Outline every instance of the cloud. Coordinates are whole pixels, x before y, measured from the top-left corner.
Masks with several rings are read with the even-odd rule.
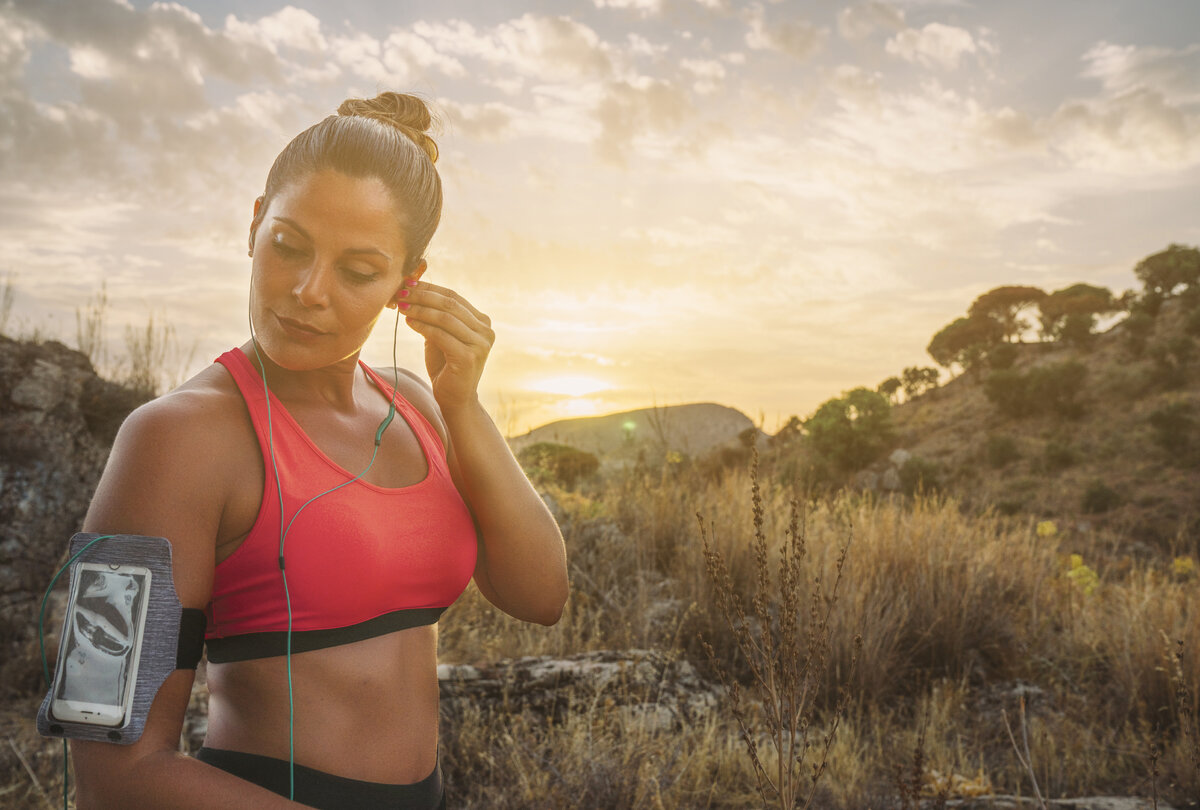
[[[497,140],[511,134],[513,121],[523,116],[520,111],[510,106],[494,102],[482,104],[466,104],[443,98],[438,101],[439,108],[444,111],[446,122],[455,132],[480,140]]]
[[[897,30],[904,28],[905,13],[889,3],[878,0],[869,0],[843,9],[837,16],[838,30],[841,36],[848,40],[862,40],[881,28]]]
[[[628,36],[629,48],[632,53],[645,56],[656,57],[668,51],[670,46],[666,44],[655,44],[634,32],[630,32]]]
[[[762,5],[756,2],[743,14],[749,28],[744,39],[748,47],[755,50],[768,50],[781,52],[800,60],[808,59],[817,53],[823,45],[828,35],[827,29],[819,28],[804,20],[776,20],[768,22]]]
[[[207,28],[197,13],[173,3],[155,3],[142,12],[115,0],[63,0],[54,4],[35,0],[14,0],[12,7],[19,17],[37,26],[47,37],[69,48],[86,47],[105,55],[113,64],[131,72],[157,72],[185,82],[193,82],[198,74],[241,82],[263,79],[275,80],[280,77],[279,67],[269,48],[263,42],[250,42]]]
[[[606,94],[595,113],[602,129],[596,144],[599,154],[605,159],[623,165],[638,136],[648,132],[662,132],[677,126],[693,110],[686,94],[677,86],[666,80],[641,77],[633,80],[612,82],[606,89]]]
[[[722,83],[726,75],[726,68],[721,62],[714,60],[703,60],[683,59],[680,64],[682,68],[696,79],[693,85],[693,90],[700,95],[704,95],[714,92]]]
[[[8,16],[0,9],[0,19],[3,23],[0,27],[0,93],[7,95],[22,75],[30,57],[30,41],[33,37],[32,27],[17,18]]]
[[[1123,46],[1100,41],[1083,55],[1084,66],[1083,77],[1100,79],[1104,89],[1115,96],[1141,89],[1151,89],[1161,94],[1166,101],[1176,104],[1194,104],[1200,102],[1200,44],[1193,44],[1179,50],[1151,47]]]
[[[286,6],[275,13],[261,18],[255,22],[244,22],[231,14],[226,17],[225,31],[230,37],[244,42],[263,44],[275,54],[282,47],[313,53],[323,53],[327,47],[327,41],[322,33],[320,20],[307,11],[290,6]]]
[[[835,68],[831,85],[837,96],[844,100],[848,100],[858,104],[868,104],[877,100],[882,76],[877,72],[869,73],[856,65],[842,64]]]
[[[921,64],[927,67],[938,67],[948,70],[956,70],[962,55],[979,51],[976,40],[969,32],[963,29],[934,22],[919,30],[910,28],[903,30],[886,42],[886,51],[907,61]]]
[[[440,53],[479,58],[495,66],[508,67],[525,76],[551,81],[608,74],[612,67],[609,48],[592,29],[565,16],[554,17],[526,14],[520,18],[500,24],[488,32],[480,32],[467,22],[432,23],[420,22],[413,26],[413,32],[429,42]]]
[[[1200,121],[1195,114],[1189,114],[1169,103],[1160,91],[1140,88],[1108,99],[1075,101],[1063,105],[1053,114],[1051,141],[1053,148],[1074,165],[1106,171],[1134,174],[1150,170],[1173,170],[1195,165],[1200,161]]]
[[[660,13],[663,8],[663,0],[592,0],[597,8],[608,8],[633,10],[639,12],[642,16],[646,16]]]

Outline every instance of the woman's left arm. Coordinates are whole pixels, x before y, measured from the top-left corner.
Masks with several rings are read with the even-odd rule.
[[[448,464],[454,480],[475,518],[479,534],[479,551],[474,576],[477,587],[494,605],[518,619],[552,625],[560,618],[569,592],[565,548],[559,527],[514,457],[508,445],[478,400],[478,383],[495,337],[489,318],[452,290],[422,282],[406,288],[408,295],[398,299],[409,327],[425,338],[425,357],[433,394],[446,431]]]

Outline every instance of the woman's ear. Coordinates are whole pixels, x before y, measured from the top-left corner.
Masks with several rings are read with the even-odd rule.
[[[265,196],[261,195],[254,201],[252,221],[250,226],[248,244],[249,246],[248,255],[253,258],[254,242],[257,229],[265,212],[263,209],[264,197]]]
[[[396,308],[408,295],[410,290],[423,275],[427,268],[427,261],[421,258],[410,272],[403,274],[401,286],[397,289],[392,298],[386,305],[389,308]]]

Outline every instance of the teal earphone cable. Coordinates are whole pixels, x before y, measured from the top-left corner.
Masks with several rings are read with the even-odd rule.
[[[44,594],[41,604],[38,625],[39,641],[42,661],[43,675],[48,689],[54,687],[50,675],[45,647],[44,621],[48,598],[61,575],[82,555],[93,545],[102,540],[110,539],[115,535],[102,535],[90,541],[68,559],[66,563],[57,571],[51,580]],[[63,742],[63,809],[67,810],[68,804],[69,777],[68,764],[68,744],[65,736]]]
[[[310,498],[297,509],[285,527],[283,523],[284,507],[279,474],[274,452],[273,429],[269,386],[266,379],[265,365],[259,352],[252,319],[249,319],[252,342],[262,379],[267,413],[268,446],[279,501],[280,519],[280,539],[278,555],[278,563],[283,584],[288,620],[286,636],[286,659],[289,711],[289,798],[295,800],[294,694],[291,659],[292,651],[293,617],[285,567],[284,546],[287,535],[299,514],[311,503],[364,477],[372,467],[377,456],[384,432],[395,416],[396,390],[398,386],[397,344],[398,334],[399,309],[397,308],[393,337],[393,366],[394,380],[388,414],[381,422],[375,434],[372,455],[366,467],[356,476]]]

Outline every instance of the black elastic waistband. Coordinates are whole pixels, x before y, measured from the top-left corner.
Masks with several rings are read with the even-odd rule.
[[[445,807],[440,761],[430,775],[418,782],[409,784],[388,784],[349,779],[299,765],[295,766],[295,801],[309,806],[326,810],[370,810],[386,808],[390,810],[435,810]],[[288,761],[250,753],[202,747],[195,756],[199,760],[286,797],[291,793],[290,765]]]
[[[291,632],[291,653],[295,654],[330,647],[339,646],[405,629],[437,623],[446,607],[399,610],[356,624],[345,627]],[[288,650],[286,631],[270,631],[207,639],[208,660],[214,664],[286,655]]]

